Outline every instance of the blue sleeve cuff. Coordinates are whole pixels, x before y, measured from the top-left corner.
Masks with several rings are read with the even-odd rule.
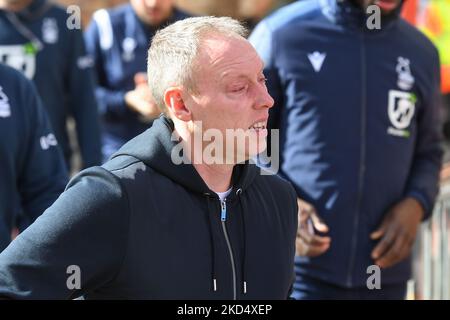
[[[433,206],[424,194],[420,192],[415,190],[411,190],[413,191],[409,191],[406,195],[406,197],[410,197],[413,198],[418,201],[424,210],[424,215],[423,220],[424,220],[428,219],[431,215],[433,208]]]

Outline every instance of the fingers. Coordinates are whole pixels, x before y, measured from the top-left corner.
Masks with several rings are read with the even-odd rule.
[[[307,244],[304,239],[299,236],[298,236],[296,240],[296,249],[297,255],[302,256],[316,257],[322,254],[329,249],[330,243],[324,243],[323,245]]]
[[[389,267],[399,262],[409,255],[413,242],[409,239],[405,233],[396,234],[393,245],[378,259],[374,261],[376,264],[383,268]]]
[[[383,223],[380,227],[380,228],[370,234],[370,238],[373,240],[375,240],[379,239],[385,234],[386,230],[387,223]]]
[[[377,260],[386,253],[389,248],[393,246],[395,239],[395,233],[393,228],[386,230],[385,234],[381,240],[372,252],[371,257],[372,255],[372,259]]]
[[[329,237],[317,236],[319,235],[312,234],[305,229],[304,228],[300,228],[298,235],[307,245],[316,246],[320,246],[329,245],[331,241],[331,238]]]
[[[315,229],[320,232],[328,232],[329,230],[328,226],[326,225],[317,213],[316,208],[315,210],[314,206],[309,203],[298,198],[297,197],[297,202],[299,210],[299,225],[304,224],[307,220],[311,219],[312,222]]]
[[[301,227],[298,232],[296,241],[297,251],[297,255],[314,257],[322,254],[329,249],[331,241],[331,237],[325,237],[319,236],[309,232],[307,228]]]
[[[316,212],[315,209],[311,214],[310,216],[314,227],[316,230],[323,233],[328,232],[328,227],[319,216]]]
[[[296,246],[297,255],[304,256],[314,257],[322,254],[329,249],[331,241],[330,237],[321,236],[314,234],[314,230],[321,232],[328,232],[328,227],[322,220],[317,213],[313,205],[298,198],[297,201],[299,210],[298,213],[299,217],[298,218],[299,226],[297,235]]]
[[[144,84],[146,85],[147,83],[147,77],[146,73],[140,72],[141,73],[136,73],[134,77],[134,81],[136,86],[138,86]]]

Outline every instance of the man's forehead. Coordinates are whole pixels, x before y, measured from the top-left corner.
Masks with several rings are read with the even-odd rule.
[[[215,35],[205,39],[200,52],[201,63],[205,63],[218,71],[223,76],[238,72],[239,73],[245,74],[249,72],[262,71],[264,64],[256,51],[250,43],[244,38],[220,36],[215,36]],[[239,69],[244,63],[249,70],[245,70]]]

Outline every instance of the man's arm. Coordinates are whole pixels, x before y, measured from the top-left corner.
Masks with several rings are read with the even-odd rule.
[[[442,125],[441,112],[442,110],[440,90],[440,71],[438,54],[436,50],[434,57],[433,70],[433,77],[430,82],[430,89],[428,93],[424,98],[422,111],[418,116],[418,129],[417,140],[413,162],[406,190],[405,197],[410,197],[416,199],[422,206],[425,212],[423,219],[427,219],[432,214],[433,205],[439,189],[439,176],[442,164],[442,157],[443,153],[442,146]]]
[[[83,168],[101,164],[101,153],[100,130],[98,110],[94,92],[95,86],[92,71],[92,59],[86,54],[84,44],[82,33],[79,29],[69,30],[71,48],[68,63],[67,77],[68,81],[68,99],[71,111],[76,122],[76,129],[82,157],[83,161]]]
[[[47,209],[57,198],[63,192],[68,180],[68,176],[65,163],[64,158],[53,133],[45,110],[35,89],[31,82],[23,82],[27,85],[23,85],[21,96],[24,97],[23,105],[26,109],[25,116],[28,117],[30,131],[23,130],[29,134],[23,139],[22,151],[20,155],[18,170],[17,175],[18,179],[17,183],[21,201],[27,221],[31,223]]]
[[[379,227],[371,235],[371,240],[380,240],[370,255],[377,265],[386,268],[396,264],[409,256],[421,221],[428,218],[432,213],[434,202],[438,192],[439,176],[442,158],[442,139],[440,92],[439,62],[436,50],[432,62],[434,67],[429,71],[433,75],[431,81],[425,85],[430,85],[423,98],[423,107],[417,118],[418,124],[417,139],[413,162],[404,198],[389,209]]]
[[[94,18],[84,33],[84,38],[88,54],[93,59],[96,83],[95,92],[98,104],[99,112],[103,115],[108,114],[123,115],[126,111],[127,108],[125,98],[126,90],[112,90],[106,86],[107,84],[105,68],[105,62],[103,59],[98,27],[94,14]]]
[[[129,222],[128,199],[116,177],[101,167],[94,167],[83,171],[70,182],[66,190],[49,209],[11,243],[0,255],[0,297],[19,299],[72,299],[89,293],[113,280],[120,270],[125,254],[127,245]],[[69,278],[72,276],[78,277],[78,279]]]

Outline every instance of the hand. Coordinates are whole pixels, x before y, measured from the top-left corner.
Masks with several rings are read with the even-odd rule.
[[[134,76],[135,85],[135,89],[127,92],[125,95],[125,101],[128,107],[144,116],[145,118],[150,119],[157,117],[161,112],[157,106],[153,101],[151,93],[149,88],[147,84],[147,79],[145,74],[139,73]]]
[[[328,232],[328,227],[321,219],[312,205],[298,198],[297,200],[298,206],[298,219],[299,223],[296,241],[296,252],[298,256],[303,256],[314,257],[322,254],[329,249],[331,241],[330,237],[319,236],[314,233],[314,230],[324,233]]]
[[[417,230],[423,218],[424,210],[418,201],[412,198],[407,198],[401,201],[388,211],[379,228],[370,235],[372,240],[382,239],[373,250],[371,255],[377,265],[382,268],[386,268],[392,266],[406,258],[410,253],[415,240]]]

